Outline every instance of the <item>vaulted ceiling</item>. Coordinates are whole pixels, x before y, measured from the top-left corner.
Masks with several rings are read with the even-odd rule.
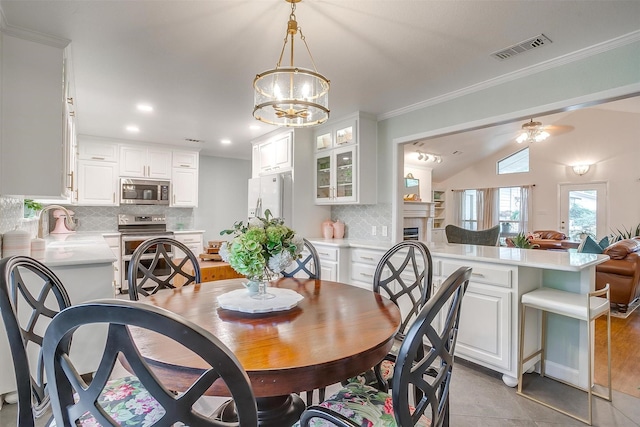
[[[0,0],[5,27],[18,27],[71,40],[79,133],[200,148],[204,154],[250,159],[250,140],[273,129],[265,124],[254,130],[252,84],[255,74],[275,66],[281,49],[291,5],[283,0],[135,1],[116,0],[50,1]],[[296,14],[319,70],[331,80],[330,107],[335,118],[360,110],[383,116],[439,96],[621,37],[640,32],[640,1],[611,0],[591,1],[473,0],[413,1],[383,0],[305,0],[297,4]],[[492,53],[541,34],[546,35],[552,42],[502,61],[492,57]],[[152,114],[137,113],[135,104],[144,101],[155,106]],[[305,51],[298,49],[296,66],[310,67]],[[126,133],[125,125],[138,124],[139,134]],[[197,144],[186,142],[185,138],[204,140]],[[220,139],[231,139],[231,145],[221,145]]]

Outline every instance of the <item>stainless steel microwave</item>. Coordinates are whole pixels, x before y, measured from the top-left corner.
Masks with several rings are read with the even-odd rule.
[[[120,204],[147,205],[170,205],[169,195],[170,189],[170,181],[148,180],[129,178],[121,178],[120,193]]]

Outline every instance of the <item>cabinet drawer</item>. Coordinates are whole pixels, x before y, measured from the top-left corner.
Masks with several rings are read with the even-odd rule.
[[[333,248],[324,246],[320,246],[316,245],[316,249],[321,260],[325,260],[337,262],[338,260],[338,248]]]
[[[354,281],[368,283],[370,286],[371,290],[373,286],[373,279],[376,267],[377,266],[367,264],[355,263],[351,263],[351,280]]]
[[[351,261],[354,263],[372,264],[370,265],[376,266],[384,254],[384,251],[379,251],[363,249],[352,249],[351,254]]]
[[[513,269],[507,267],[503,267],[478,263],[466,262],[442,261],[442,275],[447,277],[457,270],[459,267],[467,266],[472,268],[472,274],[471,281],[478,283],[482,283],[509,288],[512,288],[513,273]]]

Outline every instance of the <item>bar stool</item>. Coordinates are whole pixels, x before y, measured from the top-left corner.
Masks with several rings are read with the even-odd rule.
[[[521,314],[518,369],[518,394],[587,424],[592,425],[592,395],[611,401],[612,397],[611,380],[611,339],[609,283],[603,289],[585,294],[581,294],[543,287],[522,295],[521,300]],[[588,418],[583,418],[576,414],[570,413],[549,403],[540,400],[523,392],[523,379],[524,363],[540,355],[540,375],[545,377],[546,336],[547,313],[554,313],[587,322],[588,380],[588,385],[586,389],[552,377],[550,378],[586,392],[588,396]],[[593,356],[592,347],[595,331],[591,322],[606,313],[607,319],[607,352],[608,396],[593,391]],[[541,344],[539,349],[528,356],[524,357],[525,314],[528,307],[542,311],[542,323]]]

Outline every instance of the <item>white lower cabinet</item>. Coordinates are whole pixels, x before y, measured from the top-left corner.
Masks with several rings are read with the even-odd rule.
[[[183,233],[175,232],[174,238],[187,246],[196,257],[203,252],[203,232],[189,232]],[[176,258],[185,258],[185,253],[176,248],[174,256]]]
[[[355,286],[370,290],[373,290],[373,279],[377,264],[384,254],[385,250],[375,250],[369,249],[351,248],[350,279],[349,283]]]
[[[447,277],[461,267],[467,266],[472,268],[472,276],[463,300],[456,349],[457,356],[489,368],[501,372],[508,377],[515,378],[516,374],[517,357],[516,352],[518,319],[516,314],[518,297],[517,292],[518,268],[509,266],[458,260],[441,259],[442,275],[436,278],[440,285]]]
[[[320,265],[321,279],[324,280],[336,281],[345,283],[349,283],[348,276],[348,248],[342,248],[333,244],[323,244],[316,241],[311,241],[318,254],[320,261]]]
[[[115,293],[119,293],[121,286],[121,276],[120,269],[122,256],[120,246],[120,234],[105,234],[103,236],[109,247],[114,255],[118,259],[113,263],[114,273],[114,277],[113,284]]]
[[[463,300],[461,317],[456,350],[456,354],[471,360],[480,360],[497,368],[510,369],[513,362],[510,357],[511,341],[511,306],[512,292],[501,288],[470,282]]]

